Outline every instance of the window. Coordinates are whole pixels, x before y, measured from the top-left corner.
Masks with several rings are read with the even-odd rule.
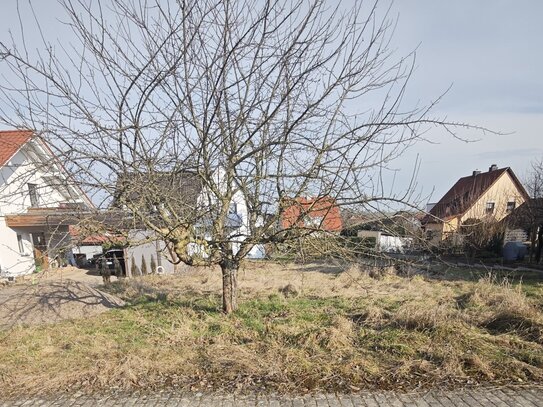
[[[229,208],[229,213],[232,214],[237,214],[237,203],[235,202],[231,202]]]
[[[515,209],[516,205],[516,202],[514,201],[509,201],[507,204],[507,209],[506,207],[507,212],[511,212]]]
[[[18,247],[20,255],[21,254],[25,254],[24,244],[22,236],[23,235],[17,234]]]
[[[38,207],[38,200],[37,185],[32,183],[28,183],[28,188],[31,206],[32,207]]]
[[[495,204],[494,202],[487,202],[486,207],[486,213],[488,214],[492,214],[494,212]]]

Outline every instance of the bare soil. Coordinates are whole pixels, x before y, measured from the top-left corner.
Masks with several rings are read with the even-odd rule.
[[[57,280],[46,280],[35,283],[20,284],[0,290],[0,330],[18,325],[32,325],[57,322],[68,319],[79,319],[97,315],[110,309],[123,306],[125,302],[110,294],[107,294],[81,282],[64,279],[63,281]]]

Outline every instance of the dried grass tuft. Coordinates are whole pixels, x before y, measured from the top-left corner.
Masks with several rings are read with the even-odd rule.
[[[279,288],[279,292],[284,295],[284,297],[288,298],[291,297],[296,297],[300,294],[298,289],[292,284],[288,283],[286,286]]]
[[[319,335],[320,342],[325,348],[332,352],[343,353],[352,351],[353,337],[353,322],[346,318],[338,315],[333,317],[331,325],[323,330]]]
[[[392,315],[391,322],[394,326],[410,330],[416,330],[420,331],[427,330],[434,330],[441,327],[447,326],[457,319],[457,312],[448,304],[443,304],[430,299],[424,303],[408,303],[401,305],[399,309]]]

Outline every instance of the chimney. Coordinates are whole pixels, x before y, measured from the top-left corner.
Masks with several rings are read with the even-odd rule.
[[[499,167],[495,164],[492,164],[489,169],[489,172],[496,171],[498,168]]]
[[[481,171],[477,170],[474,170],[472,174],[472,176],[475,176],[481,174]]]

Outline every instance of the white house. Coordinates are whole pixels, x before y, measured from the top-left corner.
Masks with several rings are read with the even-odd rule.
[[[68,214],[82,207],[93,207],[92,203],[82,190],[71,182],[66,171],[45,142],[32,131],[0,131],[0,277],[12,277],[32,273],[38,266],[44,268],[56,259],[65,258],[70,246],[70,239],[68,231]]]
[[[125,204],[121,201],[131,201],[142,207],[148,207],[153,206],[146,200],[149,196],[147,185],[152,183],[158,196],[163,194],[180,213],[186,213],[187,219],[191,221],[204,239],[210,239],[209,230],[212,215],[207,217],[206,213],[211,213],[217,204],[217,198],[209,189],[204,186],[197,174],[183,171],[174,173],[154,173],[151,181],[146,178],[146,174],[140,175],[130,174],[119,180],[117,188],[119,192],[116,199],[123,195],[121,200],[114,201],[113,205],[126,210]],[[157,266],[161,265],[164,272],[173,271],[173,266],[167,262],[171,261],[171,255],[167,250],[163,242],[153,242],[155,234],[151,230],[131,230],[132,246],[125,250],[125,257],[128,271],[132,270],[132,258],[137,267],[141,269],[141,262],[144,257],[149,264],[151,255],[155,258]],[[247,202],[241,190],[237,189],[233,194],[227,221],[230,233],[234,254],[238,251],[241,243],[250,235]],[[213,175],[213,180],[219,189],[227,187],[224,181],[225,174],[223,168],[218,168]],[[190,255],[198,254],[206,258],[205,248],[196,243],[190,243],[187,249]],[[255,245],[248,254],[248,258],[262,258],[264,254],[264,247],[260,245]]]

